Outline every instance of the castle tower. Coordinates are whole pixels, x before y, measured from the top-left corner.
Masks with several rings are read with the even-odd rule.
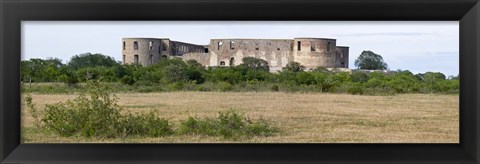
[[[170,54],[170,50],[169,46],[170,42],[169,39],[145,38],[122,38],[122,64],[138,64],[146,66],[156,63],[163,58],[167,58]]]
[[[336,45],[336,39],[318,38],[294,38],[293,43],[293,47],[292,54],[294,63],[295,61],[306,67],[306,70],[312,70],[320,66],[328,68],[332,68],[336,67],[336,54],[337,50]]]
[[[337,46],[336,51],[337,51],[336,58],[336,68],[348,68],[349,66],[349,47],[343,46]]]

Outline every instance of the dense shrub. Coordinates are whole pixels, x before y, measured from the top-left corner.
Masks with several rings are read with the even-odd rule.
[[[200,118],[190,117],[186,120],[182,122],[179,129],[179,133],[184,134],[197,135],[220,136],[227,139],[231,138],[234,139],[238,139],[243,137],[264,136],[269,136],[279,131],[264,119],[252,120],[240,113],[234,110],[229,110],[224,112],[220,112],[216,118],[209,118],[209,117],[201,119]]]
[[[138,135],[142,136],[155,137],[169,135],[173,133],[173,131],[171,125],[170,125],[168,120],[157,117],[157,113],[154,111],[152,111],[147,114],[139,114],[135,115],[130,113],[124,116],[120,122],[124,130],[122,133],[124,134],[131,135]]]
[[[46,106],[42,120],[46,128],[55,132],[63,136],[67,136],[78,135],[86,137],[120,137],[128,135],[134,135],[157,136],[170,134],[172,131],[168,121],[157,117],[154,113],[136,115],[129,113],[122,115],[122,108],[116,104],[116,98],[110,96],[108,87],[99,83],[98,81],[88,81],[87,92],[78,96],[74,100],[48,105]]]
[[[158,117],[158,113],[154,111],[147,113],[133,114],[124,110],[116,104],[116,98],[110,94],[110,88],[106,85],[102,84],[97,81],[87,81],[86,92],[79,95],[77,98],[63,102],[47,105],[43,114],[37,111],[32,101],[32,97],[27,95],[25,100],[29,108],[28,112],[33,116],[35,126],[49,130],[66,137],[73,136],[116,138],[130,136],[136,136],[155,137],[178,134],[200,134],[214,136],[221,136],[226,139],[238,139],[243,137],[262,136],[268,136],[278,131],[278,130],[265,120],[261,119],[254,121],[236,111],[232,110],[224,112],[220,112],[218,117],[201,119],[191,117],[186,120],[181,122],[179,133],[175,133],[172,126],[168,120]]]
[[[133,79],[134,78],[128,75],[125,75],[121,80],[122,85],[123,84],[132,85],[135,83],[135,80]]]
[[[302,71],[304,67],[296,63],[292,62],[282,71],[274,73],[268,72],[268,62],[250,57],[243,58],[244,63],[237,66],[206,68],[193,59],[185,62],[178,58],[164,59],[157,63],[146,67],[139,65],[122,65],[113,63],[109,58],[87,54],[78,60],[76,66],[64,65],[57,59],[31,59],[27,61],[22,61],[21,68],[21,77],[23,82],[49,82],[64,82],[68,87],[54,85],[48,86],[32,85],[32,88],[21,88],[32,92],[49,93],[69,93],[81,91],[83,87],[78,87],[77,83],[92,80],[98,80],[103,82],[118,83],[125,85],[117,87],[116,91],[137,92],[188,91],[278,91],[273,85],[286,92],[328,92],[332,93],[371,94],[420,93],[459,93],[459,76],[453,76],[447,78],[444,74],[437,72],[430,72],[415,74],[407,70],[398,70],[394,72],[368,72],[361,70],[355,70],[351,72],[344,72],[334,69],[330,71],[320,66],[310,72]],[[90,64],[91,59],[94,64]]]

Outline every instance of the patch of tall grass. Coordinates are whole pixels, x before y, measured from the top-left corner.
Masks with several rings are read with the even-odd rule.
[[[279,131],[264,119],[260,119],[254,121],[235,110],[231,109],[224,112],[219,112],[218,117],[212,117],[200,118],[190,117],[186,120],[181,122],[181,125],[179,129],[180,134],[198,135],[219,136],[228,139],[239,139],[244,137],[263,136],[270,136]]]
[[[265,120],[261,119],[257,121],[253,121],[233,109],[226,112],[220,112],[218,118],[211,118],[199,119],[191,117],[184,121],[182,121],[177,134],[169,120],[158,117],[159,114],[154,111],[147,113],[134,114],[123,110],[123,108],[116,104],[117,98],[110,93],[111,86],[100,83],[97,81],[88,81],[84,87],[86,91],[80,94],[75,99],[53,104],[47,104],[43,114],[37,111],[31,96],[27,94],[25,101],[30,110],[28,110],[35,120],[35,126],[52,131],[61,136],[68,137],[72,136],[93,137],[114,138],[132,136],[136,136],[155,137],[178,134],[201,134],[213,136],[222,136],[226,139],[256,136],[268,136],[278,131]]]

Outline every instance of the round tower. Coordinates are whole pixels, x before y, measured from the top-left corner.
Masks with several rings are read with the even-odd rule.
[[[311,70],[316,68],[320,66],[327,68],[332,68],[336,67],[336,39],[320,38],[294,38],[293,49],[292,51],[293,61],[299,63],[304,66],[307,70]]]
[[[155,38],[122,38],[122,64],[138,64],[146,66],[156,63],[162,58],[169,57],[164,52],[168,52],[167,45],[164,40]]]

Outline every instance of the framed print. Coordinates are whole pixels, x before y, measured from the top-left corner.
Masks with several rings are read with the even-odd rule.
[[[0,159],[2,163],[173,163],[430,163],[478,163],[480,159],[479,149],[478,58],[480,7],[477,0],[451,1],[320,1],[162,1],[99,0],[89,1],[5,1],[0,1],[1,27]]]

